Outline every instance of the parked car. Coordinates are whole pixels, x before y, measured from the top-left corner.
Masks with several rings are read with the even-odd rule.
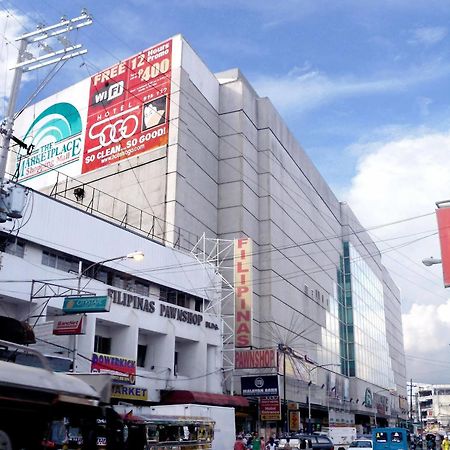
[[[348,450],[359,449],[363,448],[368,449],[373,449],[373,444],[371,439],[367,439],[361,438],[362,439],[357,439],[351,442],[348,448]]]
[[[305,434],[293,434],[289,436],[290,442],[289,441],[290,446],[294,449],[307,450],[307,449],[318,450],[333,450],[334,448],[333,442],[326,436],[322,435],[315,434],[311,435]],[[281,437],[278,442],[278,448],[283,449],[286,443],[286,437]]]

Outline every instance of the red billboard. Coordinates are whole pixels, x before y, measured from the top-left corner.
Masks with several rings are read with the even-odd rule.
[[[276,349],[272,348],[263,348],[265,349],[241,350],[235,350],[235,369],[243,369],[266,368],[277,368],[277,353]]]
[[[260,400],[260,415],[262,421],[276,421],[281,420],[281,416],[280,399],[277,395],[273,397],[262,397]]]
[[[443,278],[445,287],[450,287],[450,207],[443,207],[436,210],[436,214],[438,225],[439,237],[440,241],[441,255],[443,274]]]
[[[169,97],[171,82],[171,71],[172,41],[168,40],[114,65],[92,76],[90,82],[89,102],[82,168],[82,173],[86,173],[143,153],[167,144],[168,138]]]

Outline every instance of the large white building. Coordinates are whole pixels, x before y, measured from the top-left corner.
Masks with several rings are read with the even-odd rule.
[[[252,293],[253,297],[251,348],[280,348],[286,368],[280,396],[302,411],[302,422],[310,405],[313,421],[323,424],[354,424],[395,423],[406,418],[406,381],[399,290],[382,264],[379,250],[346,203],[339,201],[286,126],[268,98],[261,98],[237,68],[214,75],[181,36],[175,36],[35,105],[22,113],[15,130],[26,142],[35,144],[32,156],[11,159],[10,172],[16,174],[19,181],[143,236],[148,236],[167,246],[190,250],[195,246],[220,265],[222,276],[232,285],[231,252],[220,251],[234,239],[248,237],[253,241]],[[234,377],[225,377],[224,392],[239,391],[241,376],[283,373],[283,364],[277,368],[234,370]],[[223,300],[222,311],[227,330],[233,330],[233,303]],[[198,356],[209,348],[206,342],[191,350]],[[233,350],[233,340],[224,339],[224,354]],[[188,334],[200,332],[199,327],[184,325]],[[142,332],[129,329],[143,342],[147,339]],[[128,309],[115,305],[122,313]]]
[[[120,378],[120,364],[125,364],[135,370],[124,370],[123,375],[135,374],[135,384],[115,384],[113,391],[116,398],[127,400],[144,400],[157,403],[161,401],[161,392],[177,390],[222,394],[223,387],[220,302],[216,302],[221,283],[213,267],[200,264],[194,256],[161,245],[122,228],[34,191],[28,193],[28,208],[20,225],[8,222],[1,227],[2,248],[0,281],[1,315],[29,322],[34,328],[37,339],[36,346],[49,355],[72,359],[75,344],[77,353],[75,360],[77,372],[89,372],[98,370],[95,360],[110,355],[117,356],[117,374]],[[65,298],[74,296],[108,296],[111,300],[109,312],[85,314],[85,334],[79,336],[53,335],[54,323],[64,319],[63,306]],[[144,259],[140,262],[121,257],[137,250],[144,252]],[[115,366],[105,367],[99,371],[111,371]]]

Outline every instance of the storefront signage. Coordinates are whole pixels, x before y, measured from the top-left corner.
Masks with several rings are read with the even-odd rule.
[[[119,384],[113,384],[112,386],[111,397],[114,398],[124,400],[141,400],[146,401],[148,398],[148,389],[140,387],[123,385]]]
[[[92,76],[89,97],[89,103],[85,141],[85,150],[81,172],[85,173],[140,154],[168,143],[169,109],[169,98],[171,82],[171,65],[172,41],[168,40],[117,64]]]
[[[97,353],[93,353],[91,363],[91,372],[100,373],[108,373],[113,375],[113,380],[119,381],[131,384],[135,384],[136,370],[136,362],[135,360],[119,356]]]
[[[182,308],[168,304],[160,303],[158,309],[155,301],[142,296],[128,293],[113,289],[108,289],[108,295],[111,299],[112,303],[139,310],[150,313],[155,313],[157,308],[161,317],[177,320],[188,324],[200,326],[203,322],[203,318],[202,314],[190,311],[186,308]],[[218,325],[208,322],[207,328],[218,329]]]
[[[66,297],[63,304],[63,313],[88,313],[105,312],[109,312],[110,308],[110,298],[107,296],[97,296],[93,297]]]
[[[260,376],[255,376],[241,377],[241,390],[242,396],[251,397],[279,396],[278,385],[278,375],[262,375]]]
[[[289,431],[292,432],[298,432],[300,428],[300,411],[296,410],[289,410]]]
[[[277,354],[276,349],[272,348],[265,348],[267,349],[243,350],[235,350],[235,369],[243,369],[266,368],[277,368]]]
[[[53,325],[53,335],[80,335],[85,334],[85,315],[65,315],[67,316],[55,317]]]
[[[252,241],[248,237],[234,240],[234,277],[235,299],[235,347],[250,347],[252,344],[252,305],[253,287],[252,282]]]
[[[281,416],[280,399],[277,395],[272,397],[262,397],[259,404],[261,420],[264,421],[276,421],[281,420]]]

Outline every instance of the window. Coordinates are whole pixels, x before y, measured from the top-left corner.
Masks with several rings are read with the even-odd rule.
[[[137,355],[137,366],[140,367],[145,367],[145,363],[147,350],[147,345],[144,345],[138,344]]]
[[[103,337],[104,336],[95,335],[94,346],[94,352],[106,354],[110,354],[111,352],[111,338]]]
[[[174,376],[177,376],[178,372],[178,353],[179,352],[175,351],[174,356]]]
[[[51,267],[64,271],[78,273],[78,267],[79,263],[77,259],[69,256],[66,256],[45,250],[43,250],[42,255],[42,264]]]
[[[25,249],[25,242],[14,237],[10,237],[2,236],[2,240],[0,250],[6,253],[23,258]]]
[[[195,301],[195,311],[202,312],[203,306],[203,300],[198,298],[196,298]]]

